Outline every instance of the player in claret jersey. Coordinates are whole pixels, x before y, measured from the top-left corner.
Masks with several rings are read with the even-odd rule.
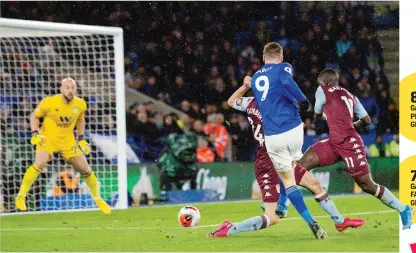
[[[298,162],[296,170],[302,167],[309,171],[314,168],[322,166],[327,166],[342,161],[345,163],[349,173],[364,192],[371,194],[380,199],[383,203],[399,212],[402,219],[403,229],[409,229],[412,224],[413,209],[409,206],[403,204],[386,188],[374,182],[371,176],[368,164],[366,158],[365,148],[362,139],[355,129],[363,125],[368,125],[371,121],[367,113],[357,98],[347,91],[338,85],[339,79],[338,75],[334,69],[325,69],[320,74],[318,78],[319,87],[316,92],[315,112],[318,118],[325,116],[328,125],[330,138],[319,142],[310,147]],[[354,122],[354,116],[357,116],[358,120]]]
[[[260,186],[265,214],[261,217],[255,217],[242,222],[233,224],[228,221],[224,221],[219,228],[209,235],[213,237],[221,237],[231,235],[240,232],[251,231],[259,228],[262,229],[277,223],[277,219],[276,214],[278,214],[277,205],[277,199],[281,203],[276,187],[278,183],[278,176],[273,164],[268,156],[265,144],[262,122],[262,117],[256,102],[253,97],[243,97],[245,93],[250,89],[246,84],[236,90],[227,103],[232,107],[237,110],[246,112],[247,118],[251,125],[257,147],[256,158],[254,165],[254,170],[257,182]],[[344,219],[327,193],[313,176],[302,167],[298,167],[295,171],[295,178],[297,184],[306,188],[311,192],[322,209],[327,212],[329,216],[333,219],[338,229],[338,225],[342,223],[345,228],[352,227],[359,227],[363,225],[364,221],[360,219]],[[246,76],[245,83],[249,83],[252,79]]]
[[[276,187],[278,183],[278,176],[273,164],[267,154],[262,126],[261,123],[262,117],[253,97],[249,98],[243,98],[242,96],[249,90],[251,78],[247,76],[244,80],[244,84],[232,95],[228,101],[228,104],[232,107],[241,111],[247,111],[247,118],[252,127],[257,148],[256,159],[254,165],[254,170],[256,178],[261,190],[262,199],[265,207],[265,215],[253,217],[242,222],[232,224],[228,221],[223,221],[216,230],[209,234],[210,237],[223,237],[238,233],[263,229],[278,223],[279,218],[276,214],[275,211],[277,207],[277,201],[279,197]]]

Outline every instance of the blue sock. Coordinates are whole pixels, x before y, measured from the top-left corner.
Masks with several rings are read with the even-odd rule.
[[[291,186],[286,189],[286,191],[291,202],[293,204],[297,211],[308,224],[309,225],[316,222],[310,213],[304,201],[303,196],[300,190],[295,186]]]
[[[227,235],[231,235],[236,233],[243,232],[258,230],[268,227],[269,223],[269,218],[265,215],[261,216],[259,216],[253,217],[239,223],[233,224],[232,228],[228,231]]]
[[[288,206],[290,202],[287,200],[289,200],[287,195],[286,190],[281,180],[279,180],[280,192],[280,194],[278,202],[277,208],[279,211],[283,211],[288,210]]]

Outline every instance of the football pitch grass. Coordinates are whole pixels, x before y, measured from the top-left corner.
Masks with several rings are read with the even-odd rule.
[[[311,197],[306,199],[307,204],[313,214],[324,229],[328,232],[329,238],[325,240],[317,240],[291,205],[289,212],[289,217],[272,227],[263,230],[237,234],[226,238],[208,238],[207,234],[216,228],[217,224],[226,219],[232,222],[238,222],[262,213],[259,208],[260,201],[251,201],[195,204],[199,209],[202,217],[198,228],[181,228],[177,221],[177,213],[182,206],[156,206],[133,208],[125,210],[116,210],[109,216],[104,216],[98,211],[6,216],[1,216],[1,234],[0,251],[5,252],[52,252],[56,251],[89,252],[125,252],[132,251],[137,252],[144,251],[163,252],[184,251],[201,252],[228,251],[253,252],[399,252],[399,223],[398,214],[382,204],[372,196],[366,195],[333,196],[333,198],[338,208],[345,216],[365,219],[366,223],[362,228],[354,229],[349,229],[342,233],[336,231],[332,221]]]

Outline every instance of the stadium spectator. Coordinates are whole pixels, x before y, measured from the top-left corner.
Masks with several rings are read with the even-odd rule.
[[[377,124],[380,113],[380,109],[378,103],[377,105],[376,100],[375,98],[370,96],[370,91],[366,90],[362,93],[362,95],[357,97],[359,98],[359,99],[365,110],[366,110],[372,121],[372,127],[370,128],[374,129],[375,128],[375,124]]]
[[[225,119],[229,119],[230,117],[234,112],[234,110],[228,105],[227,101],[222,101],[220,110],[222,114],[223,114]]]
[[[160,135],[161,137],[165,137],[173,133],[182,133],[182,130],[178,127],[177,123],[173,121],[173,118],[171,114],[170,114],[163,116],[163,125],[160,131]]]
[[[199,136],[206,136],[206,135],[203,129],[204,127],[204,123],[203,121],[198,119],[194,121],[191,129],[192,132]]]
[[[147,81],[143,87],[142,91],[151,97],[157,99],[159,95],[159,87],[158,87],[156,78],[153,76],[149,76],[151,77],[148,77]]]
[[[390,115],[391,128],[390,126],[391,131],[389,132],[394,133],[398,133],[399,131],[399,110],[398,110],[394,101],[391,101],[389,105],[388,112],[389,117]],[[386,132],[387,132],[389,128],[388,127]]]
[[[102,132],[107,135],[116,135],[116,122],[113,117],[114,116],[109,115],[105,115],[103,118],[103,127]]]
[[[322,9],[318,8],[317,4],[319,4],[316,2],[311,2],[307,5],[309,5],[309,9],[307,13],[308,20],[313,23],[322,23],[326,18],[326,14]]]
[[[146,110],[147,113],[149,117],[154,118],[158,113],[155,108],[155,103],[154,105],[153,101],[148,101],[143,104],[145,106]]]
[[[221,114],[213,114],[210,122],[206,124],[203,128],[204,133],[212,138],[214,138],[211,136],[215,136],[215,139],[214,144],[217,155],[222,159],[224,158],[224,152],[229,140],[227,129],[221,124],[224,120],[223,115]]]
[[[186,99],[190,99],[191,95],[188,87],[185,83],[184,79],[182,75],[179,75],[175,77],[175,85],[171,86],[168,91],[169,92],[165,95],[167,99],[171,105],[176,107],[180,105],[182,101]]]
[[[134,104],[129,107],[129,111],[126,114],[126,130],[127,134],[133,134],[134,129],[133,128],[133,122],[136,120],[138,111],[138,104]]]
[[[228,65],[226,73],[224,74],[224,78],[225,82],[229,84],[231,86],[229,87],[233,89],[237,88],[239,83],[237,78],[236,71],[236,70],[235,66],[232,65]]]
[[[348,50],[348,52],[342,56],[340,66],[343,71],[350,71],[356,68],[363,69],[368,69],[367,60],[363,55],[359,54],[357,54],[357,51],[355,46],[351,46]]]
[[[203,120],[205,117],[201,110],[200,105],[198,103],[194,102],[191,105],[191,109],[189,113],[190,117],[194,119],[201,120]]]
[[[208,141],[204,138],[198,138],[197,158],[197,159],[199,163],[211,163],[215,161],[216,154],[213,151],[208,145]]]
[[[375,158],[382,157],[390,157],[391,155],[389,148],[389,145],[383,141],[383,137],[380,135],[379,134],[376,138],[376,142],[375,143],[370,145],[369,148],[368,153],[369,157]]]
[[[395,107],[395,106],[392,102],[388,93],[388,91],[383,89],[379,92],[377,97],[378,103],[380,107],[380,114],[378,127],[377,129],[379,133],[396,133],[398,130],[398,112]]]
[[[190,114],[191,112],[191,103],[187,100],[183,100],[180,105],[180,110],[185,113]]]
[[[352,41],[348,39],[348,34],[344,32],[341,36],[341,39],[337,41],[336,45],[337,51],[337,55],[340,57],[342,57],[348,50],[352,44]]]
[[[367,63],[370,69],[371,70],[376,73],[380,72],[382,67],[384,66],[384,62],[383,57],[381,57],[380,53],[376,52],[376,50],[375,45],[371,44],[369,44],[368,49],[366,53],[366,57]]]
[[[304,131],[305,135],[312,136],[316,135],[316,132],[314,128],[314,124],[312,122],[310,118],[306,118],[304,121]]]
[[[64,171],[60,172],[56,180],[56,182],[54,187],[53,196],[59,196],[67,194],[76,193],[80,192],[79,191],[79,179],[77,175],[75,174],[73,169],[71,165],[66,165]]]
[[[226,101],[229,95],[229,93],[227,89],[227,86],[221,77],[218,77],[215,81],[215,83],[213,87],[210,91],[211,97],[209,101],[212,104],[219,104],[224,101]]]
[[[150,146],[157,146],[157,140],[160,135],[160,132],[158,128],[148,120],[148,116],[146,111],[139,111],[137,115],[137,119],[136,120],[133,124],[133,134],[139,135],[143,135],[145,144],[149,145]]]
[[[237,152],[239,137],[240,137],[241,129],[239,123],[239,115],[237,114],[232,114],[230,118],[229,123],[227,126],[227,129],[230,136],[231,137],[231,141],[234,153],[233,157],[237,157],[236,156],[235,154],[239,152]]]
[[[236,140],[235,147],[236,147],[235,154],[235,160],[240,161],[244,161],[251,160],[253,154],[253,150],[247,149],[247,147],[253,147],[254,143],[253,134],[252,130],[245,116],[239,114],[238,118],[239,132]]]
[[[256,54],[255,50],[254,49],[251,45],[247,43],[244,47],[244,48],[241,53],[241,56],[246,60],[251,61],[249,62],[253,61],[254,57]]]
[[[389,149],[392,157],[399,157],[399,141],[400,139],[398,134],[394,134],[396,135],[393,135],[393,139],[389,144]]]

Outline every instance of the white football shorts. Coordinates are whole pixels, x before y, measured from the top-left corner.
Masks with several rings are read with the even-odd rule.
[[[302,148],[304,140],[304,135],[303,122],[300,125],[286,132],[277,135],[265,136],[265,142],[268,154],[275,167],[278,172],[283,172],[288,171],[293,169],[292,162],[299,160],[302,156]]]

